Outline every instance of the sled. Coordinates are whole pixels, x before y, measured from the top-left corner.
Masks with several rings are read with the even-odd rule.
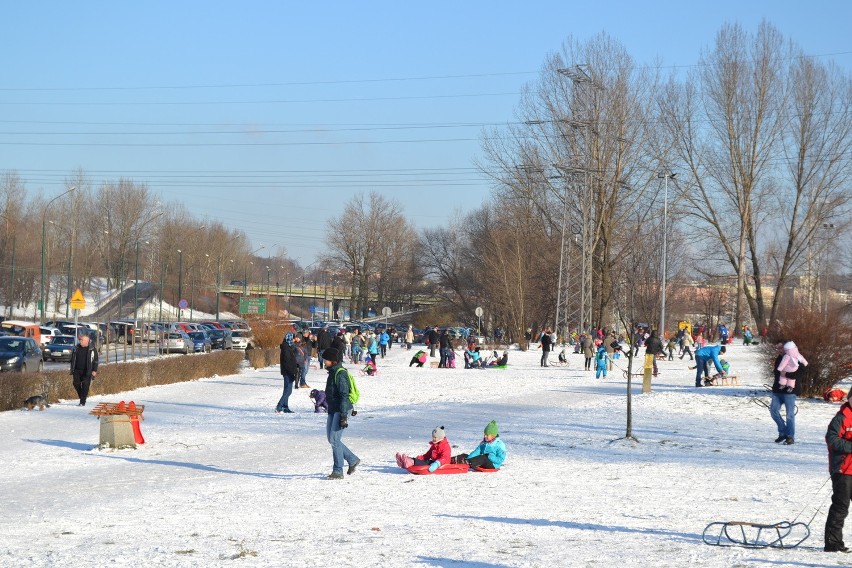
[[[773,524],[765,524],[736,521],[712,522],[705,527],[702,536],[703,542],[707,545],[729,547],[736,546],[748,548],[782,548],[787,549],[797,547],[811,535],[808,525],[804,523],[783,521]]]
[[[406,468],[410,473],[418,475],[441,474],[461,474],[466,473],[470,470],[470,466],[466,464],[447,464],[440,467],[433,472],[429,472],[429,465],[414,465],[408,468]]]
[[[478,472],[491,473],[495,473],[500,471],[499,469],[493,468],[487,468],[480,466],[473,468]]]

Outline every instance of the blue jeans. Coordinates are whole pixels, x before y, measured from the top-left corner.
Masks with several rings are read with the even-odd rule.
[[[443,368],[447,366],[447,362],[449,357],[450,349],[448,348],[440,348],[440,358],[439,367]]]
[[[795,438],[795,411],[796,395],[793,393],[781,393],[771,392],[770,415],[777,425],[779,436],[785,436],[791,438]],[[782,403],[785,407],[786,421],[781,417],[780,410]]]
[[[304,364],[300,366],[300,386],[303,387],[307,385],[306,378],[310,364],[310,359],[308,358]]]
[[[698,387],[702,385],[702,375],[710,377],[707,369],[708,359],[696,355],[695,360],[696,367],[696,371],[695,386]]]
[[[284,383],[284,388],[283,393],[276,406],[276,411],[281,411],[289,408],[288,403],[289,398],[292,393],[293,389],[294,378],[287,375],[283,375]]]
[[[333,459],[333,468],[332,473],[342,474],[343,470],[344,461],[350,466],[358,461],[358,457],[348,449],[342,440],[342,436],[344,429],[339,428],[340,413],[336,412],[327,416],[327,438],[332,447]]]

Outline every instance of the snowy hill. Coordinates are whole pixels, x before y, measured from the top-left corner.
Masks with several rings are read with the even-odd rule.
[[[838,407],[821,401],[800,401],[795,446],[775,445],[776,430],[767,410],[752,399],[768,399],[760,385],[769,379],[754,349],[733,345],[727,357],[744,385],[695,389],[687,361],[663,362],[652,394],[633,396],[635,442],[625,440],[625,382],[618,368],[603,382],[582,370],[582,356],[571,355],[571,368],[538,367],[539,353],[511,351],[509,370],[408,368],[412,352],[395,347],[379,363],[379,377],[356,376],[362,395],[343,439],[362,461],[355,474],[341,481],[328,481],[332,458],[325,432],[325,415],[314,413],[306,389],[293,391],[290,415],[273,413],[283,383],[276,367],[236,375],[144,389],[123,395],[90,397],[90,402],[132,400],[146,406],[142,429],[148,443],[136,450],[98,450],[98,420],[69,400],[43,411],[0,413],[0,450],[3,454],[0,564],[8,566],[71,566],[134,565],[193,566],[228,565],[238,557],[240,566],[465,566],[477,568],[512,566],[825,566],[849,559],[821,552],[828,488],[824,432]],[[484,425],[496,419],[509,454],[503,470],[495,474],[413,476],[395,466],[394,453],[423,454],[435,426],[444,425],[454,453],[468,452],[480,441]],[[809,540],[795,550],[720,548],[703,545],[700,533],[710,521],[724,520],[774,522],[796,518],[807,522],[821,504]],[[313,369],[306,380],[315,388],[324,388],[325,374]]]

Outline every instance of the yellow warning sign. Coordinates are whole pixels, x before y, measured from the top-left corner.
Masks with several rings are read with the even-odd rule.
[[[72,296],[70,302],[70,309],[80,310],[86,308],[86,302],[81,290],[77,289]]]

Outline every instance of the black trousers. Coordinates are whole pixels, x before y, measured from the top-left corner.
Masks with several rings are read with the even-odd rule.
[[[840,473],[836,473],[831,475],[833,491],[831,502],[826,521],[825,530],[825,547],[829,548],[831,547],[835,548],[844,546],[843,535],[844,522],[847,515],[852,497],[852,475],[848,475]]]
[[[472,467],[482,467],[486,469],[495,469],[489,457],[485,454],[481,454],[467,460],[467,463]]]
[[[92,378],[90,375],[84,375],[84,371],[73,370],[73,385],[78,395],[81,404],[85,404],[88,396]]]

